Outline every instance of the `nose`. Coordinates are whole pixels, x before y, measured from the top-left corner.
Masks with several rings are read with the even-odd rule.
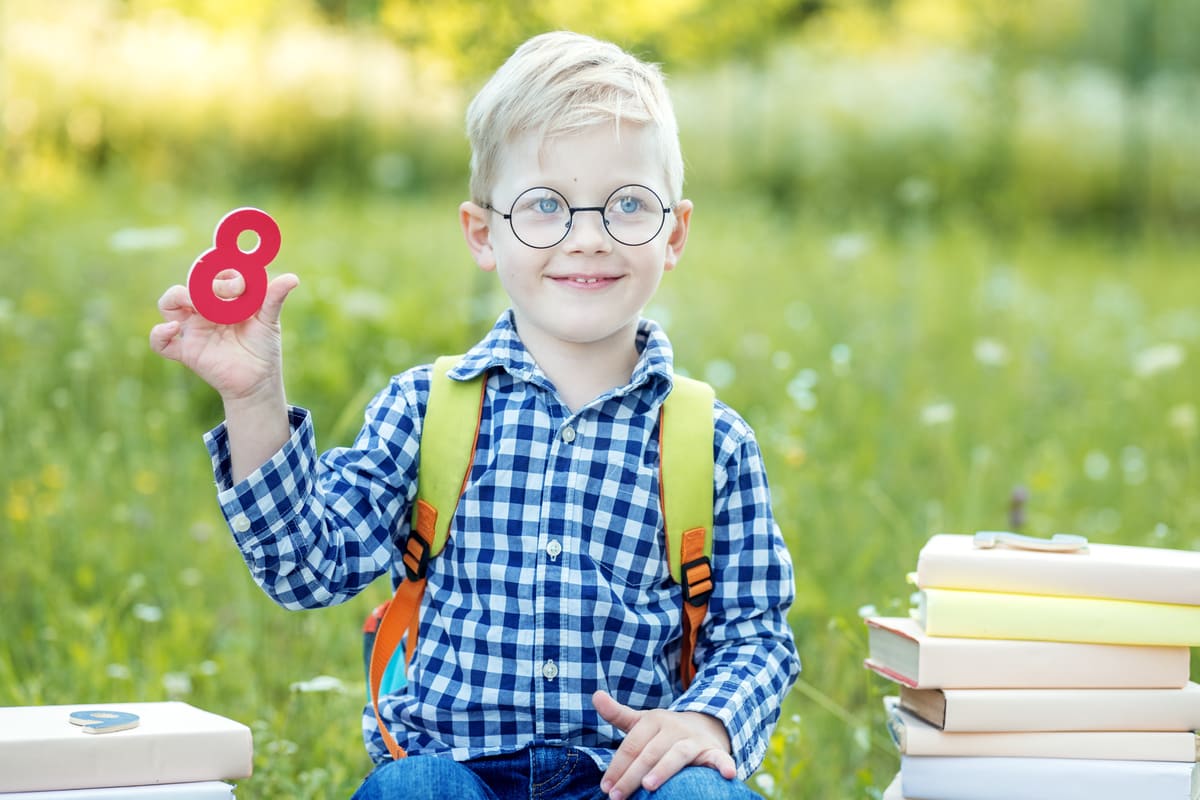
[[[604,224],[601,209],[576,209],[572,214],[568,233],[563,243],[570,251],[593,252],[610,250],[612,241]]]

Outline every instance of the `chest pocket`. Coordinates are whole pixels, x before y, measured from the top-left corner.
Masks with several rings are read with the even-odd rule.
[[[666,589],[669,576],[669,563],[665,547],[662,516],[659,503],[657,470],[630,458],[608,463],[602,480],[593,490],[595,495],[588,498],[590,515],[584,519],[585,550],[601,577],[610,582],[619,591],[631,590],[640,593],[659,587]]]

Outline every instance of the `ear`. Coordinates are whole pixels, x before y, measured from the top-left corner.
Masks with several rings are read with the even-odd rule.
[[[683,251],[687,239],[693,205],[690,200],[680,200],[676,205],[673,211],[674,223],[667,240],[664,269],[669,272],[675,267]]]
[[[496,266],[495,254],[490,239],[490,211],[472,202],[465,202],[460,205],[459,212],[459,218],[466,242],[478,266],[485,271],[493,271]]]

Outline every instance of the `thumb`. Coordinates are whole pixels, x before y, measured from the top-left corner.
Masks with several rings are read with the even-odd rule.
[[[299,285],[299,279],[295,274],[286,273],[271,280],[267,289],[267,293],[260,312],[263,322],[270,324],[279,324],[282,306],[290,292]]]
[[[606,692],[599,690],[593,694],[592,699],[595,708],[602,718],[626,734],[640,720],[642,713],[620,703],[615,700]]]

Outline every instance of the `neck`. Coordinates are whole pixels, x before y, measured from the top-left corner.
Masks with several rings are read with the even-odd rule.
[[[628,383],[639,358],[636,346],[636,325],[618,335],[599,342],[577,343],[557,341],[523,341],[524,345],[548,379],[554,384],[562,401],[573,412],[605,393]]]

